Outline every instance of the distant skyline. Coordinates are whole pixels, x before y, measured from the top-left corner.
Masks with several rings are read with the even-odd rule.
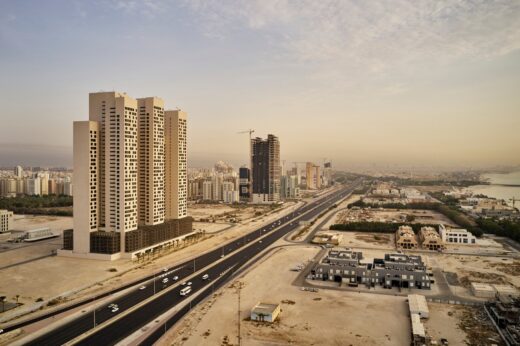
[[[6,1],[0,2],[0,165],[72,166],[72,122],[88,116],[88,92],[115,90],[141,97],[156,96],[163,98],[167,109],[181,108],[189,114],[188,141],[189,165],[201,167],[222,159],[237,165],[248,162],[248,136],[236,133],[253,127],[261,138],[271,132],[280,138],[282,160],[323,162],[326,157],[338,168],[357,166],[395,166],[475,167],[520,164],[520,97],[520,1],[498,1],[299,1],[166,1]]]

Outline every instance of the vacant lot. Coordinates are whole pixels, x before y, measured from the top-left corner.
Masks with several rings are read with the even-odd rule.
[[[319,250],[313,247],[283,247],[239,280],[243,286],[241,290],[241,334],[244,345],[406,345],[410,343],[410,329],[406,302],[404,297],[400,297],[324,290],[314,293],[303,291],[291,284],[298,274],[289,270],[292,266],[312,258]],[[167,342],[176,345],[210,345],[237,344],[237,281],[220,290],[210,299],[198,307],[168,333]],[[248,321],[250,309],[259,301],[269,303],[281,303],[282,312],[280,320],[273,324],[265,324]]]

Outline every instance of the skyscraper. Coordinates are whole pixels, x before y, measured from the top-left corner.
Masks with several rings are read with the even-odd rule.
[[[165,111],[165,120],[166,166],[165,173],[166,177],[165,182],[165,195],[166,219],[181,219],[187,216],[187,126],[187,114],[179,110]]]
[[[192,219],[187,217],[186,184],[186,115],[171,110],[176,116],[165,116],[163,100],[155,97],[144,98],[136,100],[123,93],[113,92],[102,92],[89,94],[89,121],[74,122],[74,229],[64,231],[64,247],[60,255],[87,255],[102,259],[115,259],[123,255],[132,257],[141,252],[169,242],[172,238],[181,237],[192,232]]]
[[[314,164],[310,162],[306,162],[306,186],[308,190],[315,189],[321,189],[321,185],[320,166]]]
[[[140,225],[154,225],[164,222],[165,218],[165,196],[164,192],[165,182],[165,157],[164,114],[164,104],[163,100],[155,97],[137,99],[139,108],[138,119],[138,148],[139,152],[138,169],[138,200],[139,206],[138,210],[139,222]]]
[[[252,203],[272,203],[280,200],[280,178],[281,174],[280,159],[280,143],[276,136],[269,134],[266,140],[258,137],[251,139],[252,191]]]

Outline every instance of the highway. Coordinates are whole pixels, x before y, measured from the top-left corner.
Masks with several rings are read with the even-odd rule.
[[[187,277],[203,268],[207,269],[192,280],[192,294],[200,290],[205,289],[192,303],[196,304],[229,279],[235,270],[241,267],[249,260],[285,235],[298,227],[298,222],[312,219],[340,200],[348,196],[359,183],[357,180],[351,187],[343,187],[320,199],[314,201],[260,228],[245,235],[222,247],[217,248],[195,259],[165,270],[128,293],[88,314],[82,316],[32,341],[27,345],[61,345],[88,331],[94,327],[105,322],[168,287],[182,281]],[[188,285],[180,285],[166,294],[159,296],[110,324],[103,326],[77,344],[82,345],[112,345],[155,318],[183,301],[187,297],[179,295],[180,290]],[[189,310],[182,309],[173,317],[180,318]],[[207,273],[210,279],[204,280],[200,277]],[[110,308],[110,304],[115,304],[118,309]],[[177,320],[168,321],[170,326]]]

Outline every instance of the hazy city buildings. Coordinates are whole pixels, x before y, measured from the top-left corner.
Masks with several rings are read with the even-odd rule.
[[[115,259],[123,255],[131,257],[140,252],[168,241],[175,236],[181,236],[191,232],[191,218],[187,217],[186,203],[187,193],[186,168],[186,114],[179,111],[165,111],[162,99],[153,97],[136,100],[123,93],[113,92],[101,92],[89,94],[89,120],[74,122],[74,177],[75,181],[74,212],[74,230],[65,231],[63,255],[78,255],[104,259]]]
[[[280,180],[281,176],[280,157],[280,143],[276,136],[269,134],[267,139],[257,138],[251,139],[251,156],[252,196],[252,203],[273,203],[280,200]]]

